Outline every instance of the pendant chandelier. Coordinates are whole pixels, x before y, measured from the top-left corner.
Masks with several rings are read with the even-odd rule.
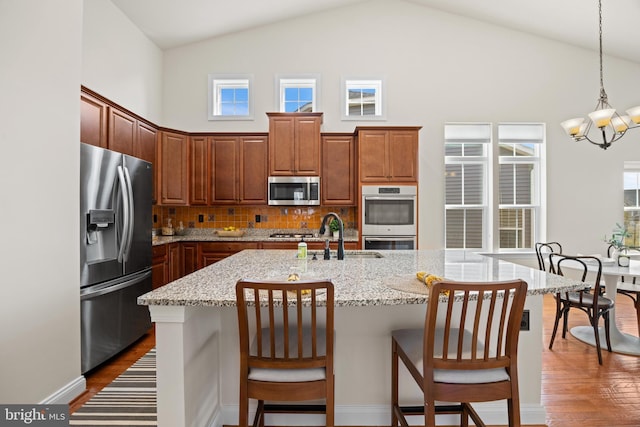
[[[628,129],[635,128],[640,122],[640,105],[626,110],[626,115],[621,115],[608,103],[608,99],[603,82],[602,25],[602,0],[598,0],[599,16],[599,49],[600,71],[600,94],[594,111],[588,114],[588,119],[583,117],[566,120],[560,124],[568,135],[572,137],[575,141],[580,141],[585,140],[606,150],[614,142],[620,139],[625,134]]]

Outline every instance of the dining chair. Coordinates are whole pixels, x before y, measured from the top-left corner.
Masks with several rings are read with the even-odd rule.
[[[549,271],[549,265],[548,260],[549,254],[554,253],[562,253],[562,247],[560,243],[553,241],[555,242],[537,242],[534,244],[536,253],[539,269],[543,271]]]
[[[517,355],[520,326],[527,289],[527,283],[521,280],[477,283],[442,280],[433,284],[429,291],[424,328],[394,330],[392,334],[392,427],[400,425],[408,426],[406,415],[424,415],[424,426],[434,427],[436,414],[460,414],[461,426],[467,426],[469,416],[477,426],[486,426],[470,403],[506,399],[509,427],[520,427],[520,417]],[[405,366],[421,390],[424,406],[401,406],[399,402],[399,360]],[[455,403],[436,405],[436,401]]]
[[[599,327],[599,319],[604,318],[605,334],[608,352],[611,352],[609,311],[613,308],[614,302],[602,294],[602,264],[600,258],[593,256],[574,256],[562,254],[550,254],[549,259],[553,272],[564,277],[563,265],[566,270],[570,269],[577,272],[580,280],[586,284],[585,288],[581,290],[556,293],[556,310],[554,326],[549,345],[551,351],[555,339],[560,319],[563,318],[562,338],[566,338],[566,334],[568,327],[568,318],[570,310],[575,308],[587,314],[590,323],[594,330],[596,346],[599,364],[602,365],[602,360]]]
[[[249,399],[258,400],[253,426],[264,426],[266,413],[325,413],[327,427],[334,426],[334,371],[333,356],[334,334],[334,287],[330,280],[281,282],[241,280],[236,283],[236,296],[239,327],[240,359],[239,427],[248,427]],[[292,404],[290,403],[323,399],[325,404]]]
[[[625,276],[621,276],[619,281],[617,285],[617,293],[628,297],[632,300],[636,313],[638,332],[640,337],[640,287],[636,283],[636,277],[631,278],[630,281],[626,280]],[[610,258],[612,254],[613,245],[609,245],[607,249],[607,256]],[[640,253],[637,248],[631,249],[636,256]]]

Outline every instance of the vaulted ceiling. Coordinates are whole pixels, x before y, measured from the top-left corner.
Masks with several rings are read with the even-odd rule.
[[[143,0],[112,0],[134,24],[163,50],[312,13],[357,3],[365,3],[372,0]],[[598,0],[382,0],[387,1],[405,1],[478,20],[545,37],[596,51],[598,47]],[[640,48],[636,45],[640,40],[640,0],[603,0],[603,47],[604,53],[640,63]]]

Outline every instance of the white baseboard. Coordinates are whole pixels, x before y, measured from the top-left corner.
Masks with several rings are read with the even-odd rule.
[[[80,376],[69,383],[40,402],[40,404],[67,404],[83,393],[86,389],[86,380],[84,376]]]
[[[390,407],[386,405],[338,405],[335,409],[335,426],[374,426],[391,425],[391,414]],[[267,419],[267,424],[285,426],[311,426],[324,425],[324,415],[276,414],[268,414]],[[490,424],[504,425],[508,424],[505,402],[492,402],[490,403],[479,403],[473,405],[485,423]],[[522,425],[533,424],[546,424],[546,410],[541,404],[521,404],[521,421]],[[214,417],[214,422],[210,427],[221,427],[225,425],[237,425],[238,405],[223,405],[221,414],[217,413]],[[438,422],[456,425],[459,421],[459,415],[439,415]],[[249,420],[252,420],[255,413],[251,412]],[[421,424],[421,420],[416,419],[416,424]]]

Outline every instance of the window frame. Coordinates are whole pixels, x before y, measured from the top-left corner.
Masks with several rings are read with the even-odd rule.
[[[531,209],[532,223],[530,243],[532,247],[536,241],[544,241],[546,237],[546,124],[538,122],[501,122],[495,125],[484,122],[446,122],[444,126],[443,151],[445,173],[449,164],[465,163],[473,163],[475,158],[467,156],[447,156],[447,143],[478,143],[484,140],[487,144],[484,155],[476,157],[476,163],[481,156],[486,164],[483,193],[487,206],[474,206],[483,209],[483,248],[469,248],[464,242],[462,248],[447,247],[447,210],[473,208],[473,205],[447,204],[445,186],[444,209],[444,247],[448,250],[480,249],[481,250],[519,253],[532,251],[534,247],[514,248],[500,248],[501,238],[500,213],[507,209]],[[505,164],[533,164],[532,189],[530,203],[509,203],[500,203],[500,168]],[[517,144],[530,142],[535,143],[535,156],[500,156],[502,144]],[[514,126],[530,126],[533,134],[537,132],[538,138],[510,138],[502,137],[502,130]],[[447,126],[469,126],[469,131],[463,131],[460,137],[454,138],[448,136]],[[484,131],[474,130],[472,126],[482,126]],[[462,229],[464,239],[468,231]],[[444,185],[448,185],[445,176]],[[485,134],[488,129],[489,135]]]
[[[445,123],[444,154],[445,171],[444,218],[444,247],[448,250],[472,249],[477,250],[485,250],[489,247],[491,240],[491,228],[485,225],[492,223],[491,199],[492,195],[489,190],[492,186],[492,142],[493,134],[491,130],[491,123],[459,123]],[[481,203],[464,203],[464,187],[461,191],[462,203],[447,203],[446,196],[446,171],[447,165],[478,165],[482,165],[483,178],[482,188],[484,188]],[[466,245],[467,228],[465,223],[462,231],[464,244],[462,248],[451,247],[447,248],[447,212],[460,211],[464,212],[470,209],[479,209],[482,213],[482,247],[478,248]],[[447,156],[446,144],[480,144],[484,148],[481,156],[467,156],[463,155],[457,156]],[[489,132],[481,137],[474,137],[466,132],[455,138],[447,137],[447,126],[455,126],[459,130],[465,127],[480,127]]]
[[[623,180],[623,223],[628,232],[632,235],[627,240],[632,242],[631,246],[637,247],[640,246],[640,233],[636,232],[639,227],[637,225],[632,227],[629,222],[628,216],[633,213],[637,213],[636,217],[640,217],[640,161],[624,161]],[[627,189],[626,185],[627,181],[626,174],[633,174],[637,175],[637,179],[638,181],[636,191],[636,202],[635,206],[627,206],[626,201],[626,194]]]
[[[352,78],[344,77],[341,82],[342,90],[342,121],[386,121],[385,92],[385,83],[383,78]],[[374,98],[375,100],[375,115],[349,115],[349,90],[353,88],[363,89],[372,87],[376,90]]]
[[[497,148],[496,152],[498,165],[496,173],[498,174],[496,193],[497,216],[495,248],[502,251],[531,251],[536,241],[543,241],[541,221],[543,217],[543,206],[542,200],[546,199],[542,177],[546,175],[543,171],[546,128],[545,123],[532,122],[528,123],[522,122],[503,122],[496,125],[496,136]],[[531,182],[531,192],[530,203],[517,203],[514,192],[514,203],[501,203],[500,196],[500,170],[502,165],[524,165],[532,165],[533,175]],[[532,212],[531,216],[532,226],[530,240],[530,247],[501,248],[501,232],[509,227],[501,227],[500,220],[502,211],[507,209],[516,210],[530,209]],[[534,144],[534,154],[530,156],[501,155],[502,144],[521,144],[524,143]],[[515,129],[520,126],[527,126],[532,129],[536,127],[540,128],[538,135],[531,135],[525,138],[501,138],[501,129],[511,128]],[[524,227],[513,229],[525,231]]]
[[[276,89],[275,98],[277,104],[275,107],[278,112],[286,112],[285,100],[285,91],[287,88],[302,87],[307,87],[312,89],[312,108],[310,112],[317,112],[321,110],[320,101],[320,77],[316,74],[310,75],[276,75],[275,88]]]
[[[208,120],[213,121],[240,120],[253,120],[253,112],[254,108],[253,95],[253,75],[249,74],[208,74]],[[236,86],[247,87],[247,115],[224,115],[220,114],[220,88],[229,87]]]

